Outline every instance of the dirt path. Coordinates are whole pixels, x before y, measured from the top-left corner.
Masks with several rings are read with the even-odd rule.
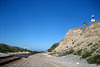
[[[59,64],[55,63],[51,61],[48,61],[50,60],[46,58],[40,54],[37,54],[33,55],[27,58],[23,58],[21,59],[10,63],[2,66],[0,67],[64,67]]]

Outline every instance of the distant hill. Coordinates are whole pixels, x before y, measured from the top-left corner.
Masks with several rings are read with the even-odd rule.
[[[20,52],[18,51],[22,52],[26,51],[31,52],[33,51],[25,49],[19,47],[6,45],[6,44],[1,43],[0,46],[0,52],[4,53],[11,52]]]
[[[50,47],[47,51],[50,52],[55,49],[55,48],[59,46],[59,43],[56,43]]]
[[[95,22],[91,24],[92,25],[85,27],[87,28],[78,28],[70,29],[67,33],[64,38],[64,40],[62,40],[59,42],[59,46],[52,50],[51,53],[52,54],[54,54],[58,56],[62,56],[70,54],[72,54],[80,56],[82,58],[88,59],[86,60],[90,63],[95,63],[100,64],[100,21],[97,22]],[[51,46],[50,50],[52,48]]]

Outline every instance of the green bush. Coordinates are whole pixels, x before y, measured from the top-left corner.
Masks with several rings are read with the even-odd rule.
[[[94,43],[89,43],[88,46],[92,45]]]
[[[76,51],[74,54],[75,55],[77,55]]]
[[[65,52],[63,55],[67,55],[73,53],[74,51],[75,50],[71,48],[70,50]]]
[[[82,58],[86,58],[92,55],[91,54],[91,53],[87,51],[86,50],[85,54],[82,55]]]
[[[91,54],[95,52],[96,50],[96,48],[92,49],[90,52]]]
[[[95,52],[97,49],[95,48],[93,48],[90,52],[86,51],[85,54],[82,55],[82,58],[86,58],[90,56],[91,56],[91,54]]]
[[[88,58],[87,61],[89,64],[100,64],[100,55],[96,55],[96,56]]]
[[[82,51],[82,49],[81,49],[77,51],[77,55],[80,56]]]
[[[50,52],[56,48],[57,46],[58,48],[59,43],[56,43],[50,47],[47,51]]]

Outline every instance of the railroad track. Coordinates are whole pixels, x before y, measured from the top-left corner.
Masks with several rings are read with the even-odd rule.
[[[0,58],[0,66],[2,66],[3,65],[11,62],[22,58],[22,57],[27,58],[31,55],[35,54],[37,53],[30,53],[28,54],[16,54],[7,56],[1,57]]]
[[[14,56],[12,55],[10,56],[0,57],[0,66],[2,66],[3,65],[11,62],[19,59],[23,57],[18,56]]]

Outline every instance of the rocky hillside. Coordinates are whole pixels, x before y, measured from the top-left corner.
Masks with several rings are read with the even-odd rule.
[[[59,42],[59,46],[55,48],[52,52],[54,54],[58,56],[61,56],[73,53],[74,55],[78,55],[83,57],[81,58],[88,58],[92,56],[100,55],[100,21],[96,22],[95,22],[91,24],[91,25],[85,28],[80,28],[70,29],[67,33],[64,38],[64,40],[62,40]]]

